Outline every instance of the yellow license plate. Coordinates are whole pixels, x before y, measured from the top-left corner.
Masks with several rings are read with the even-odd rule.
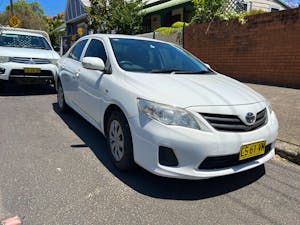
[[[24,68],[24,73],[32,73],[30,74],[35,73],[41,73],[41,69],[39,68]]]
[[[239,160],[243,160],[260,155],[264,154],[265,152],[266,141],[258,141],[260,142],[251,143],[243,145],[242,145],[240,149]]]

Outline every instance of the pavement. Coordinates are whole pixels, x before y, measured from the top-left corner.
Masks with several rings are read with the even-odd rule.
[[[76,113],[60,114],[57,110],[55,90],[49,87],[27,87],[11,86],[0,93],[0,224],[9,221],[21,221],[23,225],[32,224],[139,224],[163,224],[167,225],[186,224],[294,224],[300,221],[300,166],[285,160],[272,159],[264,165],[251,170],[236,174],[208,180],[193,181],[177,180],[164,178],[153,175],[139,168],[129,173],[120,173],[112,165],[108,155],[105,139],[99,132]]]
[[[260,93],[269,99],[276,114],[279,122],[279,133],[277,141],[275,146],[276,148],[276,153],[282,157],[300,165],[300,89],[287,88],[274,86],[253,84],[247,83],[248,86]]]
[[[300,221],[300,166],[285,160],[272,159],[264,165],[251,170],[236,174],[208,180],[193,181],[177,180],[164,178],[153,175],[139,168],[129,173],[120,173],[112,165],[108,155],[105,139],[95,128],[75,113],[61,114],[57,111],[56,97],[54,88],[36,87],[29,88],[16,86],[7,88],[4,92],[0,92],[0,224],[9,221],[21,221],[23,225],[40,224],[139,224],[163,224],[167,225],[186,224],[287,224],[295,225],[295,221]]]

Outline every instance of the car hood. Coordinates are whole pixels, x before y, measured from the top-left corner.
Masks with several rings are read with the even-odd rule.
[[[51,50],[38,49],[24,48],[6,47],[0,47],[0,55],[2,56],[15,57],[34,58],[39,58],[54,59],[58,59],[60,58],[58,54],[55,51]]]
[[[184,108],[195,106],[217,106],[240,105],[257,103],[266,100],[262,96],[251,89],[247,86],[235,80],[221,74],[213,75],[189,75],[177,74],[173,75],[167,74],[149,74],[127,73],[126,78],[125,79],[132,88],[134,88],[137,93],[138,97],[166,104],[173,105]]]

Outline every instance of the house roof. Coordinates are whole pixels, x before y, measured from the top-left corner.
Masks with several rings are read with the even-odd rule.
[[[291,8],[290,5],[289,5],[283,0],[273,0],[276,2],[282,5],[287,8]],[[90,7],[91,4],[90,0],[81,0],[81,2],[82,2],[84,6]],[[146,5],[149,5],[155,2],[159,2],[161,0],[148,0],[147,2],[146,0]],[[170,1],[168,2],[172,2],[174,1]],[[184,1],[187,2],[189,1]]]
[[[91,4],[89,0],[81,0],[81,2],[82,2],[84,6],[90,7]]]
[[[66,7],[66,21],[69,22],[79,19],[86,15],[82,7],[88,7],[92,6],[90,0],[68,0]],[[146,9],[145,7],[142,11],[147,14],[148,14],[169,8],[186,3],[191,2],[191,0],[171,0],[161,3],[163,1],[159,0],[148,0],[146,3]],[[83,5],[79,8],[81,8],[80,12],[71,12],[67,10],[67,9],[71,7],[72,4],[81,5]],[[281,5],[287,9],[291,8],[288,4],[283,1],[285,0],[272,0],[275,2]]]
[[[293,8],[291,6],[284,1],[282,0],[274,0],[274,2],[276,2],[284,7],[288,9]]]
[[[191,0],[170,0],[165,2],[158,0],[159,1],[153,0],[149,0],[151,1],[148,1],[144,9],[142,10],[145,14],[149,14],[155,12],[165,9],[173,7],[179,5],[189,2],[193,1]],[[288,5],[288,4],[283,1],[285,0],[272,0],[276,3],[279,4],[285,8],[288,9],[292,8]]]
[[[189,2],[191,2],[191,0],[172,0],[170,1],[169,1],[159,4],[148,7],[143,9],[142,12],[144,12],[146,14],[150,14],[150,13],[159,11],[164,9],[173,7],[179,5]]]
[[[85,9],[86,5],[88,8],[90,5],[90,1],[88,0],[68,0],[66,5],[65,14],[65,21],[68,23],[79,20],[85,17],[86,15]]]

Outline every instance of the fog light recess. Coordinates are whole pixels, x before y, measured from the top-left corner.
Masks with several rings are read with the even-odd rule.
[[[160,146],[159,149],[159,162],[161,165],[173,167],[178,166],[178,161],[176,156],[171,148]]]
[[[5,73],[5,69],[4,68],[0,68],[0,74],[4,74]]]

